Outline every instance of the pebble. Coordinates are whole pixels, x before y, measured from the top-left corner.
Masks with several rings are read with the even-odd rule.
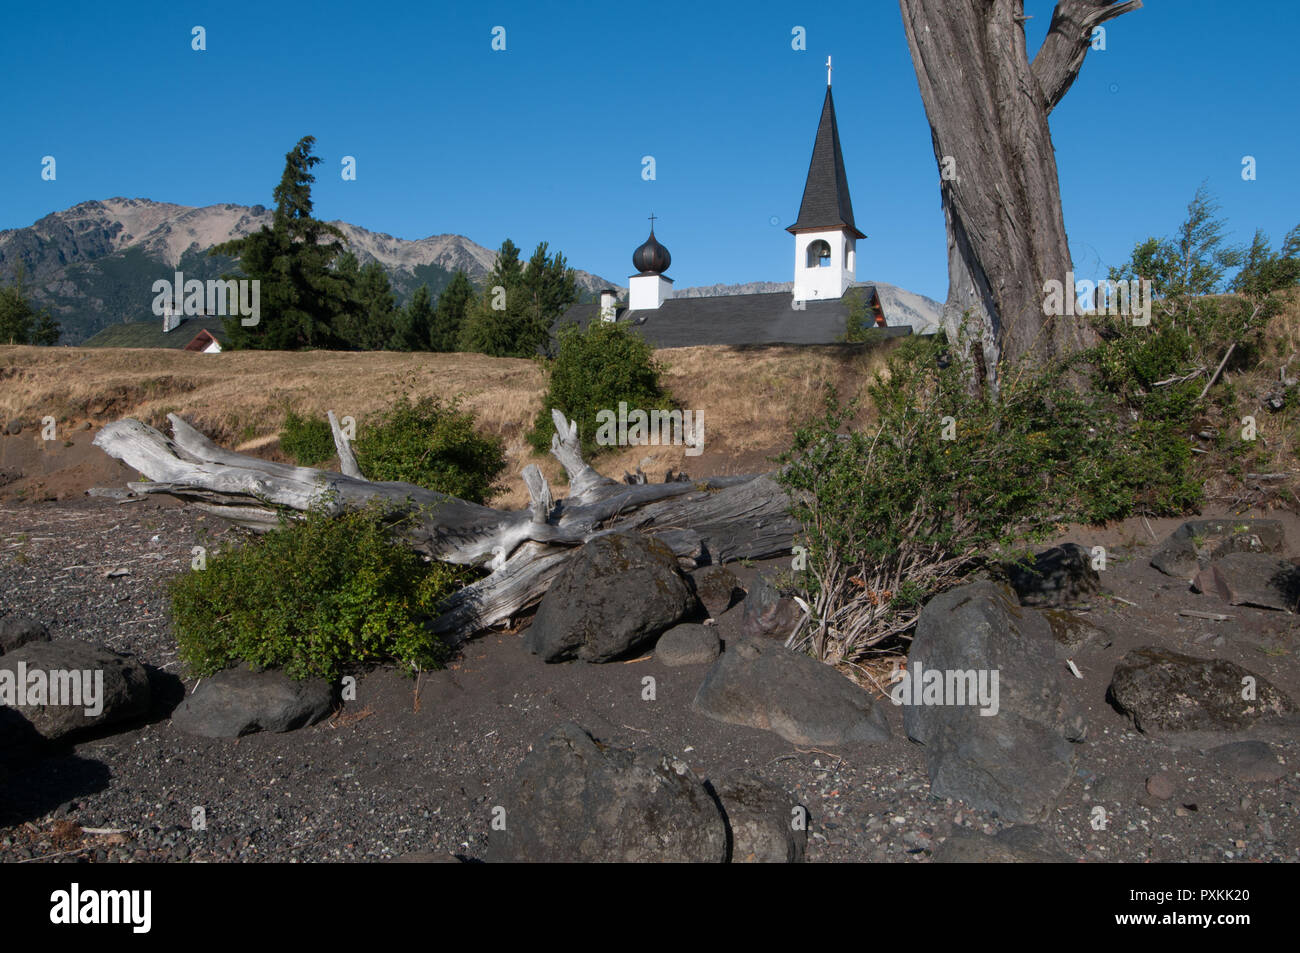
[[[1176,790],[1172,776],[1165,772],[1161,772],[1149,777],[1146,782],[1146,790],[1151,796],[1161,800],[1169,800],[1175,795]]]

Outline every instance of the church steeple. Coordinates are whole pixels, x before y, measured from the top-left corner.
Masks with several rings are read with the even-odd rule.
[[[855,282],[856,264],[856,240],[864,237],[855,224],[837,125],[830,83],[830,58],[827,59],[828,82],[798,217],[787,229],[795,238],[795,266],[794,297],[798,300],[839,298]]]
[[[866,237],[856,228],[838,132],[831,87],[828,83],[798,217],[795,223],[786,229],[793,234],[807,229],[846,228],[856,238]]]

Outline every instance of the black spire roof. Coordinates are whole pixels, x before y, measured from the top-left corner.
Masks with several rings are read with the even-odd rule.
[[[807,230],[846,227],[855,238],[865,237],[855,226],[830,86],[828,84],[797,222],[786,230],[792,233]]]

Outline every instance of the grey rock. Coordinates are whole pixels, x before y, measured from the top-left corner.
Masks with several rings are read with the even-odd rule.
[[[1069,863],[1073,861],[1049,834],[1035,827],[1022,825],[1008,828],[995,835],[987,835],[977,831],[956,830],[934,852],[934,863]]]
[[[727,649],[710,668],[694,699],[695,709],[719,721],[772,731],[793,744],[806,746],[841,745],[884,742],[889,738],[889,726],[882,707],[874,702],[870,695],[831,667],[802,654],[796,654],[769,640],[742,638],[728,643]]]
[[[129,721],[148,713],[151,700],[150,682],[143,666],[130,655],[122,654],[82,641],[62,639],[56,642],[42,641],[28,642],[0,657],[0,671],[8,671],[14,685],[25,672],[29,693],[34,686],[32,673],[44,672],[47,684],[45,704],[13,705],[42,737],[53,742],[86,730]],[[55,704],[54,681],[81,695],[76,704]],[[96,681],[103,694],[94,705],[85,693],[96,693]],[[87,707],[100,709],[92,715],[86,712]],[[59,673],[52,680],[50,672]]]
[[[5,433],[11,435],[19,435],[22,431],[22,422],[16,419],[13,419],[8,422],[5,427]]]
[[[1006,566],[1009,581],[1019,597],[1020,604],[1026,606],[1059,608],[1084,602],[1101,590],[1099,573],[1092,566],[1091,554],[1078,543],[1066,543],[1038,554],[1030,564],[1012,563]]]
[[[1177,787],[1174,777],[1167,772],[1159,772],[1147,778],[1145,786],[1148,794],[1160,800],[1169,800],[1174,797],[1177,792]]]
[[[671,550],[659,541],[633,532],[601,536],[585,544],[568,562],[547,590],[525,638],[526,648],[551,663],[575,658],[590,662],[605,662],[629,653],[681,621],[696,605]]]
[[[1214,557],[1235,552],[1280,553],[1285,552],[1285,535],[1281,521],[1264,519],[1202,519],[1185,522],[1159,545],[1151,560],[1151,565],[1167,575],[1189,581]]]
[[[1264,741],[1243,741],[1222,745],[1208,752],[1210,759],[1221,772],[1234,779],[1249,782],[1270,782],[1286,776],[1288,768],[1279,762],[1275,749]]]
[[[1062,609],[1047,609],[1041,613],[1047,619],[1053,636],[1060,647],[1066,654],[1086,650],[1103,650],[1111,646],[1112,640],[1107,631],[1079,614]]]
[[[1295,711],[1292,701],[1266,680],[1229,661],[1197,658],[1155,647],[1143,647],[1129,651],[1116,665],[1107,696],[1113,705],[1132,720],[1135,728],[1145,733],[1239,730]],[[1253,679],[1254,698],[1243,698],[1248,677]]]
[[[1046,818],[1073,777],[1075,755],[1071,741],[1083,738],[1083,718],[1064,701],[1056,645],[1049,624],[1041,613],[1019,607],[1010,589],[989,582],[979,582],[941,593],[923,608],[908,659],[908,681],[895,686],[892,696],[903,704],[907,736],[924,746],[933,795],[951,797],[1017,822],[1033,823]],[[997,713],[982,716],[980,703],[952,704],[961,698],[946,698],[949,704],[916,703],[917,694],[924,698],[927,672],[939,673],[944,685],[960,686],[959,673],[985,674],[988,689],[997,674]]]
[[[745,592],[736,576],[730,569],[720,565],[710,565],[698,569],[691,573],[697,597],[711,617],[717,617],[744,598]]]
[[[172,723],[185,733],[212,738],[233,738],[259,731],[282,733],[314,724],[329,714],[333,708],[334,694],[331,684],[320,678],[292,679],[279,670],[254,671],[246,667],[236,667],[203,679],[172,715]]]
[[[714,786],[731,838],[731,863],[795,863],[804,861],[807,840],[807,811],[797,800],[765,779],[735,771]]]
[[[588,731],[574,724],[561,724],[540,740],[520,765],[502,800],[504,829],[489,831],[488,860],[513,862],[723,862],[726,857],[726,829],[722,815],[703,783],[685,763],[659,751],[638,751],[594,739]]]
[[[656,644],[654,654],[656,660],[667,666],[678,666],[707,664],[713,662],[719,655],[721,647],[715,627],[691,623],[686,623],[674,627],[663,634]]]
[[[1300,568],[1290,561],[1264,553],[1235,552],[1216,557],[1196,574],[1193,585],[1197,591],[1214,595],[1231,605],[1243,605],[1289,612],[1294,612],[1300,604]]]
[[[49,642],[50,638],[48,631],[44,625],[32,619],[11,612],[0,619],[0,656],[30,642]]]
[[[740,606],[741,616],[738,634],[743,637],[779,639],[783,642],[791,633],[802,615],[802,611],[789,594],[781,591],[765,577],[760,577],[751,587]]]

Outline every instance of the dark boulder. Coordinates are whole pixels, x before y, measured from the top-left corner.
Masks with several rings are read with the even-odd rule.
[[[543,737],[523,760],[496,810],[489,834],[488,859],[509,862],[724,862],[728,837],[722,815],[704,784],[683,761],[657,751],[639,751],[594,739],[590,733],[575,724],[562,724]]]
[[[10,704],[20,712],[42,737],[54,742],[85,730],[129,721],[141,717],[150,710],[151,686],[146,670],[134,657],[77,640],[62,640],[29,642],[0,657],[0,703]],[[25,705],[7,698],[25,678]]]
[[[1043,614],[1019,606],[1010,590],[988,581],[953,589],[934,598],[923,608],[909,654],[906,678],[891,690],[894,702],[902,705],[907,736],[924,746],[932,792],[1018,822],[1033,823],[1046,818],[1072,779],[1075,755],[1071,742],[1083,738],[1083,717],[1071,710],[1063,697],[1056,641]]]
[[[737,577],[730,569],[720,565],[709,565],[693,571],[691,577],[697,597],[711,617],[719,616],[745,597],[745,591],[741,586]]]
[[[672,667],[712,663],[718,656],[721,648],[716,627],[692,623],[685,623],[674,627],[660,636],[654,650],[654,658],[662,664]]]
[[[1101,590],[1099,573],[1092,565],[1092,558],[1088,550],[1076,543],[1066,543],[1041,552],[1029,563],[1010,563],[1005,566],[1010,583],[1024,606],[1060,608],[1085,602]]]
[[[1197,591],[1215,596],[1229,604],[1293,612],[1300,606],[1300,568],[1291,561],[1264,553],[1234,552],[1213,559],[1195,575],[1193,586]]]
[[[1235,731],[1290,713],[1295,710],[1291,700],[1269,682],[1229,661],[1197,658],[1155,647],[1141,647],[1128,652],[1116,665],[1107,696],[1116,709],[1129,716],[1136,728],[1143,732]]]
[[[660,541],[634,533],[619,533],[598,537],[585,544],[566,564],[546,592],[525,638],[526,647],[549,663],[576,658],[588,662],[607,662],[637,649],[687,616],[696,605],[671,550]]]
[[[201,680],[195,689],[173,713],[172,724],[186,733],[212,738],[234,738],[259,731],[281,733],[312,725],[331,713],[334,701],[333,687],[321,678],[294,680],[278,670],[254,671],[246,667],[236,667]]]
[[[0,656],[30,642],[49,642],[50,638],[48,631],[44,625],[30,618],[13,613],[0,617]]]
[[[694,701],[694,708],[718,721],[772,731],[793,744],[808,746],[878,743],[889,739],[889,726],[882,707],[868,693],[833,668],[806,655],[794,653],[771,641],[751,638],[729,641],[726,650],[708,671]]]
[[[1151,565],[1165,574],[1189,581],[1215,557],[1237,552],[1270,553],[1279,554],[1285,552],[1285,535],[1281,521],[1266,519],[1199,519],[1185,522],[1159,545],[1151,560]]]
[[[796,799],[765,779],[741,772],[734,772],[715,785],[715,792],[721,805],[731,841],[730,861],[734,863],[797,863],[805,859],[808,812]]]

